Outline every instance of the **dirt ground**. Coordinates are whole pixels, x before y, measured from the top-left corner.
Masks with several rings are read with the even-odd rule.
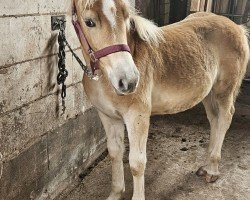
[[[219,179],[216,183],[208,184],[203,179],[196,176],[195,172],[204,162],[209,139],[209,125],[202,105],[199,105],[193,109],[176,115],[157,116],[152,118],[147,147],[148,162],[145,174],[145,191],[147,200],[250,200],[250,83],[244,85],[236,106],[236,113],[233,119],[233,122],[224,142],[222,153],[222,159],[220,167],[221,174]],[[107,198],[110,192],[111,176],[111,164],[108,156],[100,162],[92,170],[72,192],[62,195],[57,200],[103,200]],[[128,144],[127,146],[124,160],[126,189],[123,200],[131,200],[133,190],[132,177],[129,169],[128,156]]]

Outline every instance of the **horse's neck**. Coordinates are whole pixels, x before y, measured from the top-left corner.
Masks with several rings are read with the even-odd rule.
[[[136,32],[133,32],[128,35],[128,44],[131,50],[131,53],[134,60],[137,65],[138,69],[139,68],[149,67],[150,64],[154,64],[156,66],[161,65],[161,54],[157,48],[154,48],[141,39]]]
[[[147,48],[147,44],[143,41],[142,41],[136,32],[133,32],[128,35],[128,44],[131,50],[131,54],[135,62],[138,64],[142,63],[142,59],[145,60],[145,58],[143,58],[143,55],[145,55],[149,54],[149,48]],[[138,67],[140,67],[139,65]]]

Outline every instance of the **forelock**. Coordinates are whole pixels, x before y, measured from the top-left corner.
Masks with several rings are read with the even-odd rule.
[[[81,11],[85,11],[84,10],[88,9],[93,6],[93,4],[98,0],[72,0],[75,1],[76,4],[75,5],[80,7]]]
[[[115,27],[116,23],[116,6],[114,0],[102,0],[102,9],[103,13],[109,22],[112,28]]]

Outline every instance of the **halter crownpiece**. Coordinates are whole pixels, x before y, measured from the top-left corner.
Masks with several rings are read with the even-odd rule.
[[[72,13],[72,23],[75,29],[77,35],[81,44],[85,50],[89,54],[90,58],[90,63],[93,74],[95,74],[95,71],[99,69],[99,62],[98,64],[99,59],[108,55],[119,52],[125,51],[131,53],[129,46],[126,44],[121,44],[113,45],[109,46],[97,51],[94,51],[91,47],[88,41],[83,32],[77,17],[75,2],[73,0]]]

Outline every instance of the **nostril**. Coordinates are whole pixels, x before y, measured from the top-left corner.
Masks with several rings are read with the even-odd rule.
[[[135,85],[135,83],[129,83],[128,86],[128,91],[132,91],[134,89]]]
[[[124,92],[126,92],[128,89],[128,84],[126,79],[120,79],[119,82],[119,89]]]
[[[124,88],[124,84],[122,79],[120,79],[119,82],[119,88],[122,88],[120,89]]]

